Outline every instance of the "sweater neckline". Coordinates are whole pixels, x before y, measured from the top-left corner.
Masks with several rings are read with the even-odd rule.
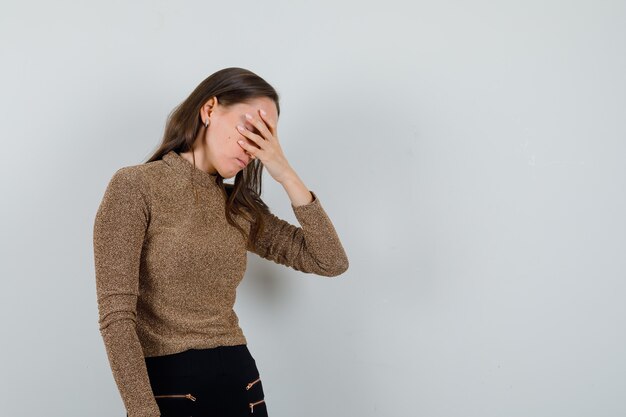
[[[196,183],[205,187],[208,187],[212,185],[216,185],[216,179],[219,173],[211,174],[197,167],[194,167],[192,163],[173,150],[171,150],[165,154],[162,158],[166,163],[178,173]]]

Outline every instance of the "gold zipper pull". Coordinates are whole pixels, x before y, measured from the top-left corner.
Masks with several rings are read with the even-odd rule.
[[[246,387],[246,390],[248,390],[255,384],[260,380],[260,377],[258,378],[254,381],[250,382]]]
[[[254,406],[264,402],[265,400],[263,399],[261,400],[253,403],[249,403],[250,409],[251,409],[251,413],[253,413],[253,410]]]
[[[193,401],[196,401],[196,399],[192,394],[188,393],[189,394],[171,394],[155,395],[155,398],[185,398],[189,399]]]

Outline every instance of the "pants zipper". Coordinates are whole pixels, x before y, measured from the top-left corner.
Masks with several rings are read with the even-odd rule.
[[[196,401],[196,399],[193,395],[189,393],[190,394],[174,394],[160,395],[156,395],[153,397],[158,398],[187,398],[193,401]]]
[[[251,409],[251,413],[253,413],[254,406],[264,402],[265,400],[263,399],[261,400],[253,403],[249,403],[250,409]]]

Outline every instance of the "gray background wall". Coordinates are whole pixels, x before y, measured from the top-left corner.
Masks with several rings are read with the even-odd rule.
[[[332,279],[299,273],[250,255],[247,275],[239,289],[236,310],[263,377],[270,416],[396,416],[463,417],[622,416],[626,414],[625,256],[626,163],[626,4],[621,1],[413,1],[221,2],[193,1],[21,2],[4,0],[0,6],[0,117],[2,123],[0,309],[1,330],[0,397],[3,416],[124,416],[98,330],[92,247],[92,221],[108,180],[117,168],[143,162],[160,140],[167,114],[206,76],[226,66],[250,68],[273,84],[282,96],[279,135],[285,153],[307,186],[317,192],[340,234],[351,263],[345,275]],[[285,191],[266,174],[264,197],[278,215],[295,223]]]

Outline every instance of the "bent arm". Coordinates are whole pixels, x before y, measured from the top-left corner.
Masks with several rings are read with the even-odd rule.
[[[311,191],[313,199],[310,203],[296,206],[291,204],[292,209],[301,227],[295,226],[271,213],[262,215],[265,221],[265,229],[254,241],[248,241],[248,250],[264,258],[306,273],[312,273],[323,276],[331,277],[339,275],[346,271],[349,266],[348,258],[335,229],[329,217],[322,206],[316,194]]]

